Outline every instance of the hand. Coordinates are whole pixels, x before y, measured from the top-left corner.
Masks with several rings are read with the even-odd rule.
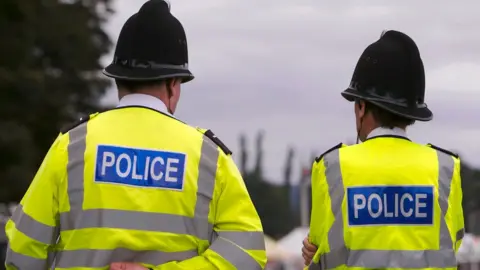
[[[110,266],[110,270],[147,270],[149,269],[139,264],[133,263],[117,262],[119,263],[112,263]]]
[[[317,247],[309,242],[308,236],[304,238],[303,242],[302,255],[304,259],[304,263],[307,267],[310,264],[317,250]]]

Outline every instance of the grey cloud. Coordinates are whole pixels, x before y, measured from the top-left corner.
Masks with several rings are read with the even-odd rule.
[[[344,100],[339,94],[348,84],[358,57],[367,45],[378,39],[383,29],[394,29],[403,31],[412,36],[420,48],[426,67],[427,79],[438,77],[435,71],[454,63],[480,63],[480,36],[475,35],[480,19],[477,13],[480,7],[480,2],[471,0],[458,5],[436,1],[398,1],[394,3],[382,1],[334,1],[327,2],[308,0],[285,1],[281,0],[247,1],[197,0],[181,0],[172,2],[172,11],[183,23],[188,34],[191,67],[197,79],[184,86],[178,116],[191,124],[211,128],[233,151],[237,150],[237,136],[242,132],[252,135],[259,129],[266,129],[266,166],[268,175],[275,179],[280,177],[287,145],[292,144],[296,146],[302,159],[308,158],[312,149],[320,153],[338,142],[355,139],[355,131],[352,105]],[[414,139],[423,142],[432,142],[445,147],[460,150],[468,160],[480,154],[479,146],[474,137],[480,135],[480,125],[474,123],[480,119],[480,111],[476,106],[480,101],[480,92],[453,89],[452,85],[440,90],[441,86],[432,82],[432,88],[427,89],[427,102],[436,115],[432,123],[418,123],[410,131]],[[112,36],[116,38],[124,21],[141,6],[140,2],[117,0],[117,15],[109,26]],[[113,102],[115,95],[113,91],[107,99]]]

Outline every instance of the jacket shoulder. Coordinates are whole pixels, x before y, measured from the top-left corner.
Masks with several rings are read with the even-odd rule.
[[[319,156],[320,157],[315,158],[315,162],[317,162],[318,163],[324,156],[333,151],[340,148],[348,146],[342,143],[340,143],[332,147]]]
[[[96,114],[93,114],[82,117],[79,119],[78,120],[66,125],[60,130],[61,134],[64,134],[70,131],[80,125],[87,122],[93,118],[98,115],[98,113],[94,113]]]
[[[459,155],[453,152],[442,148],[435,145],[429,143],[428,145],[427,143],[427,146],[434,149],[444,153],[452,156],[456,158],[459,158]]]
[[[231,155],[233,154],[231,150],[209,129],[202,129],[197,127],[196,129],[208,138],[214,143],[227,155]]]

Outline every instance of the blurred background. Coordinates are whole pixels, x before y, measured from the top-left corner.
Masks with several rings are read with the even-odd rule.
[[[427,123],[418,123],[407,131],[414,141],[432,144],[460,153],[463,162],[464,210],[468,234],[458,258],[466,269],[476,269],[480,256],[480,246],[475,235],[480,233],[480,158],[480,107],[479,77],[480,73],[480,37],[478,33],[480,1],[464,0],[461,5],[446,1],[364,1],[264,0],[260,1],[230,0],[171,0],[172,10],[185,27],[189,44],[190,66],[196,77],[192,83],[184,84],[177,117],[192,125],[212,129],[233,152],[264,225],[269,259],[269,269],[301,269],[301,242],[308,232],[309,212],[309,173],[313,158],[341,141],[351,145],[356,138],[352,105],[341,98],[340,92],[348,86],[355,65],[364,48],[379,38],[382,30],[393,29],[405,32],[417,42],[425,64],[427,83],[426,102],[434,113],[434,121]],[[145,1],[139,0],[0,0],[0,203],[0,250],[6,247],[3,225],[13,209],[22,197],[49,147],[62,127],[84,115],[114,107],[119,99],[112,83],[98,72],[111,61],[116,39],[123,24]]]

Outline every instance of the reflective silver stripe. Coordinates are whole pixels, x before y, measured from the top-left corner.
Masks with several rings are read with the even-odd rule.
[[[262,268],[258,262],[252,257],[233,243],[219,236],[212,244],[209,249],[217,253],[221,256],[236,268],[236,269],[261,270]]]
[[[15,224],[16,229],[24,234],[30,238],[47,245],[51,245],[55,243],[58,233],[57,227],[44,224],[35,220],[31,216],[24,212],[23,206],[19,204],[16,208],[11,219]]]
[[[327,154],[324,158],[326,170],[326,177],[329,188],[329,194],[331,201],[331,207],[335,217],[334,222],[328,233],[328,239],[331,251],[321,256],[320,261],[326,267],[320,267],[319,264],[312,264],[309,269],[330,269],[345,265],[349,267],[382,268],[444,268],[457,266],[453,244],[445,219],[445,215],[448,209],[448,200],[454,167],[454,162],[451,156],[441,152],[437,151],[439,171],[439,176],[438,180],[439,186],[438,190],[439,194],[438,202],[444,217],[440,219],[439,244],[441,249],[437,250],[410,251],[408,250],[353,250],[347,249],[344,239],[342,204],[344,197],[344,193],[343,180],[340,167],[339,150]]]
[[[81,211],[81,222],[76,224],[68,222],[75,219],[76,212],[72,213],[67,212],[60,215],[61,231],[90,228],[109,228],[126,229],[147,231],[164,232],[197,236],[197,229],[194,224],[202,223],[199,221],[195,222],[194,218],[184,216],[161,213],[142,212],[110,209],[89,209]],[[209,238],[201,238],[204,240],[209,240]]]
[[[424,250],[418,251],[396,250],[350,250],[349,252],[347,266],[350,267],[361,267],[374,269],[395,268],[420,269],[431,268],[447,268],[456,267],[456,264],[451,264],[451,258],[455,259],[455,257],[451,250]],[[328,265],[327,269],[331,269],[330,263],[327,261]]]
[[[331,209],[335,219],[328,233],[328,241],[330,248],[330,252],[321,256],[319,261],[323,261],[328,268],[333,268],[345,264],[348,259],[348,251],[345,244],[344,235],[344,224],[342,208],[342,204],[345,194],[339,158],[339,151],[337,150],[324,156],[325,173],[331,202]]]
[[[88,122],[86,122],[69,131],[68,160],[67,168],[68,180],[68,195],[70,207],[70,212],[77,213],[83,209],[84,193],[84,182],[85,156],[86,146],[87,126]],[[70,222],[76,223],[80,217],[79,215],[72,215],[73,220]]]
[[[140,262],[154,265],[158,265],[166,263],[170,261],[182,261],[197,256],[197,250],[177,252],[144,251],[126,249],[122,248],[110,250],[96,250],[92,249],[67,251],[69,250],[59,251],[57,254],[57,262],[55,267],[60,268],[86,267],[95,268],[105,267],[114,262]]]
[[[47,260],[47,264],[50,268],[54,270],[55,269],[54,265],[56,257],[56,252],[52,251],[49,251],[48,254]]]
[[[452,250],[453,256],[455,253],[453,250],[453,240],[451,236],[447,225],[445,216],[448,210],[449,204],[448,202],[451,189],[451,185],[453,177],[454,169],[454,162],[453,157],[449,155],[440,151],[436,150],[438,158],[439,175],[438,184],[439,186],[438,191],[439,195],[438,202],[440,206],[443,216],[440,220],[440,250]],[[455,262],[456,265],[456,259]]]
[[[5,265],[11,267],[15,267],[16,269],[27,270],[47,269],[48,265],[47,259],[41,259],[35,258],[18,253],[14,251],[9,247],[7,250],[6,256]]]
[[[234,243],[238,246],[246,250],[265,250],[265,243],[264,236],[263,232],[259,231],[254,232],[240,231],[215,231],[214,234],[214,241],[219,237],[223,238],[230,241]]]
[[[197,187],[197,197],[194,214],[195,228],[197,229],[196,236],[202,239],[212,240],[213,226],[208,221],[208,217],[210,210],[210,203],[213,197],[219,154],[218,147],[205,136],[203,136],[203,141],[201,149],[201,155],[199,163]]]

